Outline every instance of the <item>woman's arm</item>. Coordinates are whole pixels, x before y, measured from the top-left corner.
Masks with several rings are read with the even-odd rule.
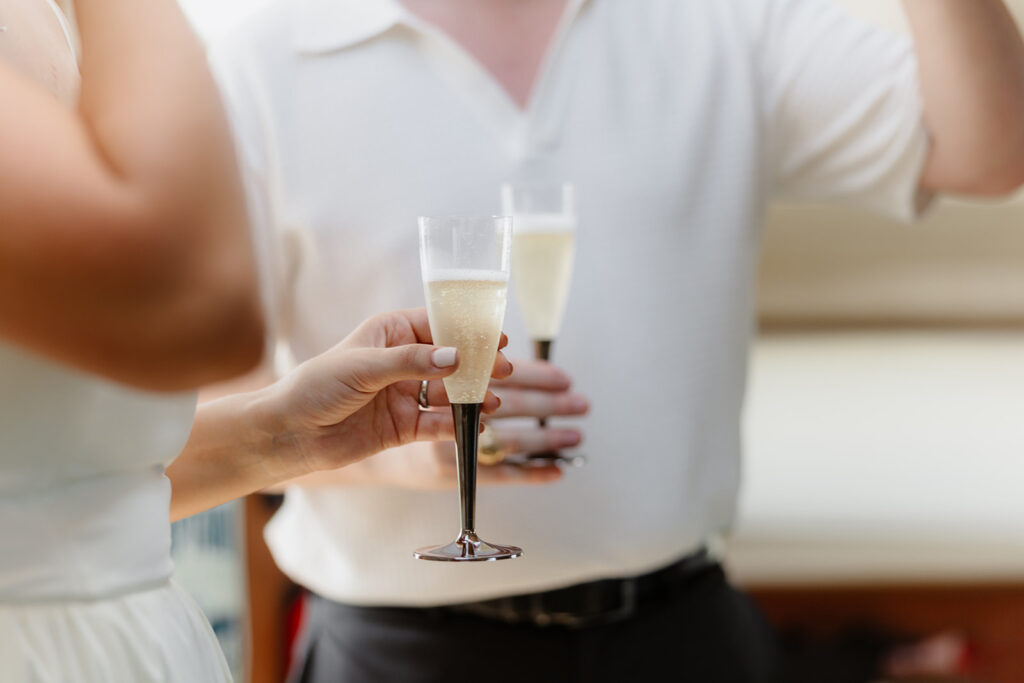
[[[440,379],[457,368],[454,349],[432,346],[425,310],[421,309],[375,316],[331,350],[300,365],[296,370],[269,387],[212,401],[201,406],[185,450],[166,472],[172,483],[171,520],[177,520],[238,497],[308,473],[344,467],[380,451],[418,440],[452,439],[453,421],[449,410],[423,411],[417,402],[421,379]],[[499,353],[493,370],[494,377],[508,377],[512,365]],[[438,382],[429,397],[432,404],[445,409],[446,399]],[[500,401],[490,394],[484,404],[485,411],[495,411]]]
[[[77,112],[67,108],[0,59],[0,88],[5,106],[0,107],[0,337],[53,358],[145,389],[172,390],[194,386],[242,372],[256,363],[262,352],[262,324],[242,192],[225,118],[202,51],[173,0],[78,0],[76,6],[82,39],[81,88]]]

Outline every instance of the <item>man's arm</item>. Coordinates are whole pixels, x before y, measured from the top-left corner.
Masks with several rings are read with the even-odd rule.
[[[1012,17],[1001,0],[903,0],[911,26],[918,57],[925,123],[930,135],[931,149],[921,180],[921,188],[927,191],[980,195],[997,195],[1013,191],[1024,182],[1024,43]]]

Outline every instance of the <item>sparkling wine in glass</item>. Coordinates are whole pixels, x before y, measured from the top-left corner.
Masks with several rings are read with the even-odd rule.
[[[506,305],[513,220],[508,217],[454,217],[420,217],[419,222],[421,266],[431,331],[435,345],[456,347],[459,355],[459,369],[443,380],[455,422],[461,529],[455,541],[440,546],[419,549],[414,554],[418,559],[441,561],[487,561],[519,557],[523,551],[517,547],[492,544],[479,539],[475,529],[475,508],[478,440],[482,402],[486,394],[499,343]]]
[[[554,341],[560,331],[568,299],[574,260],[577,222],[574,187],[569,183],[543,185],[507,184],[501,188],[503,212],[512,216],[515,227],[512,252],[516,266],[513,278],[520,310],[528,333],[533,341],[535,358],[550,362]],[[581,456],[568,458],[554,451],[530,454],[529,459],[558,460],[575,465],[582,465],[586,460]],[[546,426],[546,418],[539,418],[540,427]]]

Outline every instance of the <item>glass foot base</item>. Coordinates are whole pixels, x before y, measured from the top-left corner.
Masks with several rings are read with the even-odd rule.
[[[490,544],[482,540],[473,532],[463,532],[454,542],[440,546],[420,548],[414,552],[414,558],[424,560],[450,562],[492,561],[519,558],[523,553],[522,549],[514,546],[506,546]]]

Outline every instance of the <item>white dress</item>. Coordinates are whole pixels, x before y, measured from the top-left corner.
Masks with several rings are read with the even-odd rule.
[[[195,394],[159,395],[133,390],[67,369],[0,343],[0,682],[5,683],[200,683],[230,681],[230,674],[209,623],[186,593],[171,581],[169,506],[170,486],[163,467],[179,453],[189,434],[195,406]]]

